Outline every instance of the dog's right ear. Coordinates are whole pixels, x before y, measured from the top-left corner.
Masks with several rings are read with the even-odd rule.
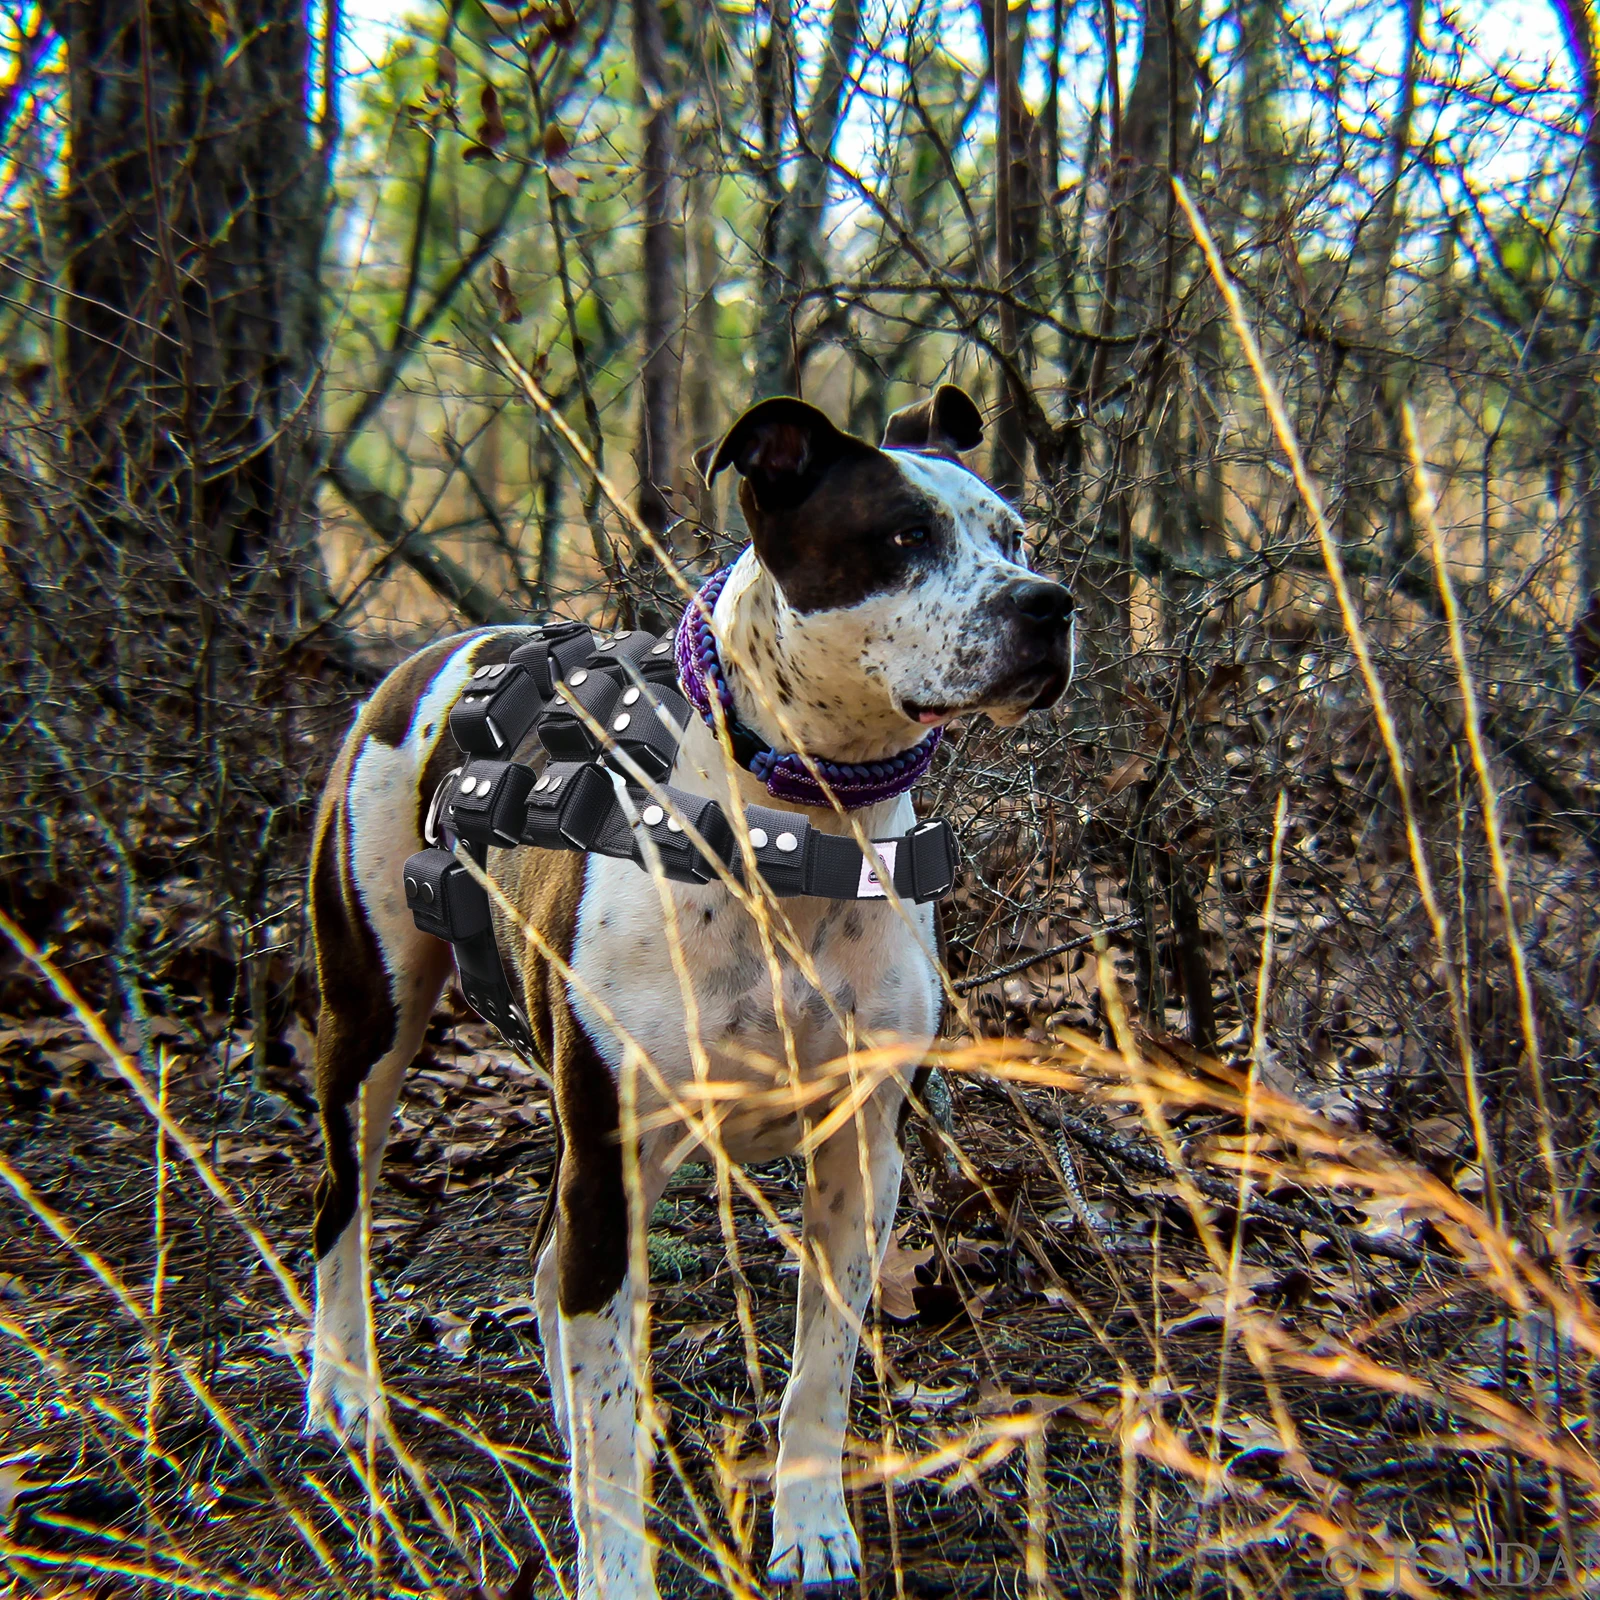
[[[938,387],[929,398],[893,413],[886,424],[881,447],[887,449],[924,450],[942,454],[955,455],[974,449],[982,442],[984,428],[981,414],[973,400],[961,388],[946,384]]]
[[[708,486],[725,467],[733,466],[749,484],[759,508],[768,513],[795,509],[807,499],[828,469],[847,456],[870,452],[873,447],[837,428],[821,411],[794,396],[779,396],[760,401],[740,416],[721,441],[696,451],[693,460]]]

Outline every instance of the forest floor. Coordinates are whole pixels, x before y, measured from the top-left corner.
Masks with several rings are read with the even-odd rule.
[[[322,1439],[301,1436],[306,1324],[240,1231],[170,1148],[159,1187],[153,1122],[70,1015],[0,1018],[0,1060],[11,1101],[0,1138],[7,1161],[95,1254],[94,1269],[9,1196],[0,1216],[0,1513],[4,1558],[17,1594],[370,1594],[555,1595],[571,1566],[563,1471],[532,1312],[530,1250],[554,1149],[543,1088],[448,996],[409,1083],[371,1222],[377,1341],[401,1436],[455,1526],[454,1552],[391,1457],[376,1458],[380,1491],[414,1555],[386,1532],[379,1565],[369,1560],[371,1503],[359,1467]],[[981,1184],[952,1177],[915,1142],[874,1332],[858,1367],[851,1436],[867,1592],[879,1595],[1351,1595],[1352,1567],[1306,1533],[1320,1517],[1370,1534],[1362,1583],[1374,1591],[1512,1592],[1534,1559],[1548,1576],[1581,1530],[1563,1529],[1560,1488],[1506,1455],[1468,1446],[1442,1412],[1354,1376],[1259,1372],[1240,1340],[1225,1338],[1226,1293],[1174,1183],[1118,1162],[1114,1150],[1145,1148],[1136,1118],[1081,1110],[1107,1136],[1098,1153],[1075,1146],[1092,1228],[1064,1190],[1058,1152],[992,1082],[955,1081],[955,1128]],[[681,1169],[652,1219],[652,1380],[666,1426],[655,1469],[663,1593],[709,1593],[717,1540],[760,1573],[776,1408],[789,1359],[796,1274],[755,1208],[735,1199],[739,1252],[757,1350],[752,1364],[708,1168]],[[1381,1245],[1395,1220],[1355,1205],[1306,1213],[1306,1227],[1250,1223],[1239,1241],[1238,1294],[1306,1341],[1357,1350],[1391,1370],[1515,1388],[1533,1323],[1507,1324],[1489,1292],[1426,1245],[1387,1258],[1315,1230],[1334,1214]],[[248,1039],[162,1022],[170,1109],[309,1294],[308,1220],[320,1153],[300,1030],[290,1026],[265,1095],[249,1089]],[[781,1219],[798,1221],[798,1167],[782,1160],[754,1173]],[[108,1280],[149,1308],[159,1227],[166,1263],[155,1336],[115,1302]],[[255,1460],[194,1399],[169,1355],[152,1371],[155,1345],[190,1362]],[[1228,1133],[1226,1117],[1175,1118],[1174,1134],[1196,1159]],[[1195,1482],[1196,1459],[1217,1465],[1209,1490]],[[1285,1411],[1301,1454],[1284,1448]]]

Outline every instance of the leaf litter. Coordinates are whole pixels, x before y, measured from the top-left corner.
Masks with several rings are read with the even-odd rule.
[[[1157,1512],[1152,1557],[1182,1565],[1195,1485],[1177,1465],[1217,1450],[1224,1477],[1203,1503],[1275,1510],[1265,1527],[1281,1529],[1316,1484],[1347,1482],[1350,1514],[1380,1520],[1401,1485],[1416,1504],[1469,1504],[1485,1481],[1471,1454],[1441,1446],[1446,1419],[1424,1407],[1397,1428],[1367,1388],[1278,1372],[1305,1459],[1289,1470],[1267,1390],[1240,1357],[1232,1364],[1228,1405],[1214,1418],[1211,1402],[1222,1321],[1262,1316],[1310,1341],[1360,1336],[1367,1355],[1447,1347],[1464,1307],[1492,1308],[1469,1279],[1441,1293],[1432,1269],[1367,1258],[1356,1274],[1317,1231],[1250,1226],[1231,1285],[1206,1256],[1179,1182],[1141,1177],[1086,1147],[1076,1154],[1086,1204],[1109,1228],[1085,1231],[1069,1213],[1047,1146],[1032,1153],[1010,1108],[959,1078],[953,1086],[961,1148],[977,1179],[952,1180],[913,1148],[901,1224],[888,1243],[874,1316],[883,1380],[865,1355],[851,1411],[858,1473],[873,1477],[890,1434],[906,1462],[895,1497],[896,1539],[920,1594],[962,1593],[974,1567],[1003,1571],[1014,1557],[1005,1486],[1024,1470],[1026,1429],[1044,1428],[1054,1541],[1073,1540],[1086,1571],[1117,1542],[1074,1529],[1121,1495],[1119,1438],[1138,1436],[1144,1496]],[[373,1217],[374,1310],[381,1356],[409,1447],[458,1493],[493,1495],[502,1470],[471,1438],[491,1439],[559,1560],[565,1553],[564,1479],[540,1356],[528,1253],[555,1155],[544,1089],[453,996],[436,1017],[403,1101]],[[651,1226],[652,1254],[664,1251],[652,1308],[653,1371],[674,1438],[705,1442],[683,1458],[691,1482],[760,1481],[788,1350],[796,1279],[785,1249],[743,1201],[736,1204],[741,1280],[751,1299],[768,1399],[751,1392],[731,1267],[707,1169],[688,1166],[675,1177]],[[105,1314],[95,1286],[64,1280],[61,1254],[27,1228],[9,1242],[0,1308],[61,1361],[75,1398],[64,1412],[30,1407],[14,1427],[13,1538],[56,1555],[90,1547],[130,1502],[91,1418],[110,1404],[128,1418],[142,1414],[148,1363],[136,1328]],[[316,1516],[325,1538],[345,1541],[356,1487],[326,1442],[299,1436],[307,1339],[184,1170],[168,1168],[165,1312],[175,1348],[213,1352],[218,1394],[246,1415],[277,1476],[343,1486]],[[16,1016],[0,1023],[0,1057],[20,1111],[5,1130],[6,1153],[95,1230],[97,1246],[132,1285],[149,1285],[152,1129],[70,1020]],[[173,1111],[191,1128],[210,1128],[215,1161],[301,1274],[319,1146],[308,1103],[306,1031],[277,1050],[266,1097],[247,1093],[253,1041],[201,1015],[161,1029],[162,1047],[217,1041],[169,1058]],[[156,1500],[196,1561],[260,1580],[244,1536],[276,1515],[183,1391],[166,1384],[156,1418],[176,1465]],[[1485,1314],[1481,1354],[1460,1369],[1492,1389],[1536,1373],[1540,1396],[1553,1399],[1554,1338]],[[1351,1193],[1340,1204],[1352,1228],[1417,1240],[1442,1223],[1434,1208]],[[1174,1132],[1196,1159],[1234,1159],[1267,1146],[1195,1111],[1174,1117]],[[787,1160],[755,1173],[781,1215],[797,1219],[801,1171]],[[39,1392],[39,1364],[12,1340],[1,1357],[12,1392]],[[1149,1138],[1142,1116],[1113,1102],[1093,1114],[1119,1139]],[[882,1500],[860,1501],[869,1563],[889,1548]],[[693,1520],[684,1490],[668,1472],[657,1483],[664,1516]],[[273,1581],[310,1593],[315,1579],[277,1548]],[[1243,1550],[1254,1537],[1241,1513],[1211,1543]],[[1231,1207],[1208,1198],[1200,1215],[1228,1236]],[[1458,1128],[1423,1130],[1442,1156],[1460,1147]],[[663,1559],[663,1591],[680,1592],[686,1568]],[[511,1550],[533,1537],[513,1516],[504,1533]],[[1399,1318],[1393,1309],[1432,1292],[1432,1308]],[[391,1472],[385,1491],[404,1504],[415,1491]]]

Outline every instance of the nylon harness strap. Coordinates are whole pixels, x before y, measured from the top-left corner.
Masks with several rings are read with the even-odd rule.
[[[466,1001],[525,1056],[537,1056],[531,1030],[507,980],[494,933],[488,894],[457,856],[459,849],[484,868],[490,846],[578,851],[631,861],[677,882],[709,883],[721,868],[743,883],[745,858],[734,830],[716,800],[666,786],[691,707],[678,690],[672,640],[634,631],[598,641],[582,624],[552,624],[513,651],[508,661],[479,666],[450,713],[449,727],[465,759],[444,781],[429,813],[429,848],[410,856],[403,869],[407,902],[419,930],[451,943]],[[759,876],[774,894],[842,900],[888,898],[875,869],[852,836],[821,832],[796,812],[749,804],[743,820]],[[934,819],[893,838],[872,841],[898,897],[918,904],[936,900],[952,889],[959,857],[951,825]],[[550,757],[540,769],[510,758],[533,733]],[[655,794],[638,783],[629,763],[654,781]]]

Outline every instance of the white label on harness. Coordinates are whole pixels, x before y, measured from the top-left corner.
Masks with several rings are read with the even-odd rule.
[[[886,890],[881,883],[870,859],[863,856],[857,894],[857,898],[887,898]],[[895,870],[898,841],[873,841],[876,850],[892,879]]]

